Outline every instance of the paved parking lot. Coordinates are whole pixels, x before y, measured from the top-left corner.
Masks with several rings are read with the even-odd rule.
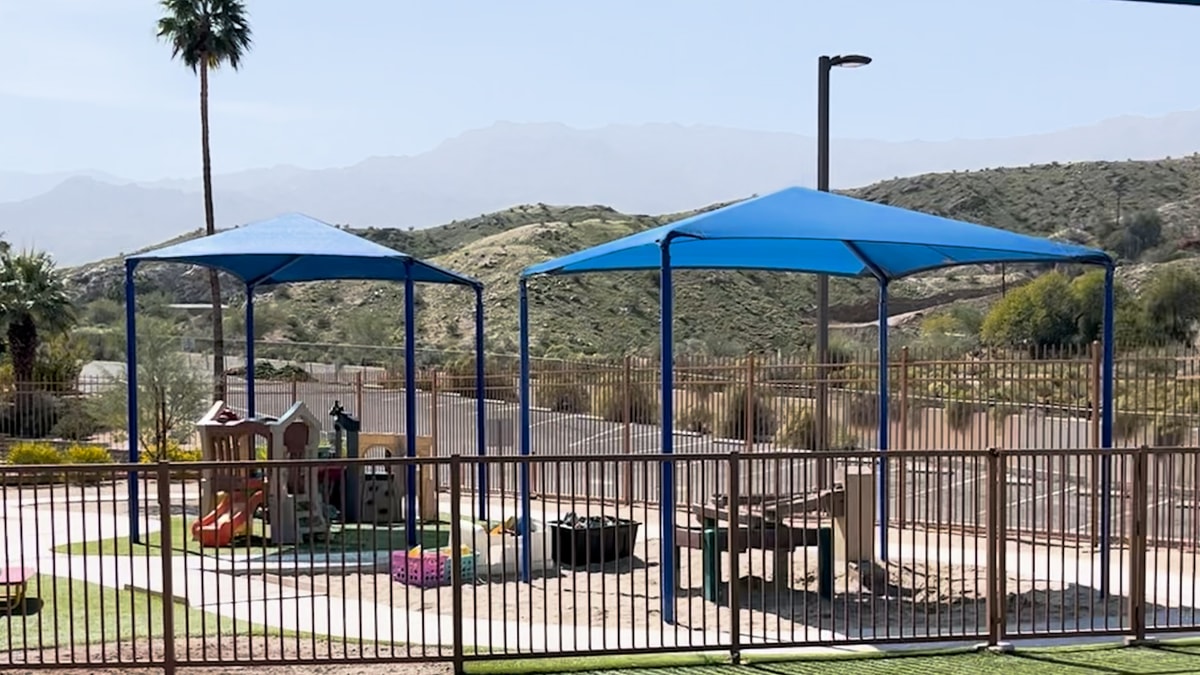
[[[660,428],[649,425],[625,425],[587,416],[532,410],[530,436],[534,455],[580,455],[593,461],[565,465],[538,465],[534,473],[534,488],[547,495],[556,493],[653,502],[661,501],[659,480],[661,461],[645,456],[660,453]],[[1098,517],[1101,496],[1093,489],[1094,471],[1088,458],[1013,457],[1008,459],[1007,525],[1029,532],[1090,533]],[[895,460],[889,467],[891,517],[940,525],[984,525],[986,521],[986,483],[984,458],[945,457],[906,460],[903,470]],[[1151,472],[1150,535],[1173,539],[1196,539],[1200,534],[1200,511],[1195,506],[1200,475],[1194,460],[1163,458]],[[404,433],[404,392],[365,387],[360,392],[352,385],[301,383],[295,386],[296,395],[323,418],[336,400],[362,420],[364,432]],[[742,493],[803,494],[818,489],[817,461],[809,455],[790,461],[757,461],[742,453]],[[453,395],[440,395],[435,402],[440,454],[475,455],[477,447],[475,437],[476,401]],[[677,500],[697,504],[729,489],[725,462],[679,460],[676,465]],[[507,433],[490,435],[488,455],[517,455],[518,405],[489,400],[486,407],[489,424],[507,426]],[[1128,492],[1119,490],[1131,470],[1119,457],[1113,459],[1111,499],[1114,537],[1127,531]],[[259,382],[256,393],[257,410],[270,414],[282,413],[292,402],[293,384],[277,382]],[[732,452],[745,444],[676,432],[675,451],[679,454]],[[515,465],[492,465],[489,471],[489,490],[516,497],[517,473]],[[418,433],[433,433],[435,400],[430,393],[418,392]],[[230,404],[245,408],[245,384],[231,384]],[[833,466],[834,481],[843,467]]]

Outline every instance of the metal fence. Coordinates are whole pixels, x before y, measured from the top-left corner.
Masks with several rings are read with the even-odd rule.
[[[903,348],[892,355],[889,371],[890,446],[895,449],[1082,449],[1100,446],[1100,350],[1094,345],[1079,349],[1040,352],[982,351],[966,356]],[[676,366],[674,450],[680,454],[874,448],[879,416],[877,354],[840,352],[825,368],[829,389],[830,431],[818,439],[814,397],[818,368],[809,354],[788,358],[680,359]],[[660,452],[660,372],[653,360],[629,357],[621,360],[570,361],[533,359],[530,433],[533,455],[571,455],[600,458]],[[266,360],[256,388],[256,411],[277,415],[299,400],[320,416],[338,401],[361,420],[364,432],[395,435],[405,433],[403,359],[395,350],[327,347],[363,366]],[[1117,361],[1115,434],[1118,447],[1200,445],[1200,354],[1194,350],[1123,352]],[[70,382],[37,382],[21,387],[0,383],[0,439],[44,438],[64,448],[79,443],[111,447],[123,458],[125,400],[122,382],[91,367],[87,375]],[[417,434],[429,437],[438,456],[477,454],[474,370],[470,355],[421,353],[417,388]],[[894,483],[888,514],[899,526],[916,517],[969,527],[970,503],[920,501],[918,483],[945,481],[967,469],[950,457],[910,475],[904,466],[889,477]],[[490,355],[486,363],[487,455],[517,456],[519,417],[516,358]],[[1082,532],[1097,540],[1099,470],[1085,457],[1055,460],[1055,467],[1029,460],[1021,471],[1025,484],[1039,482],[1077,498],[1089,518]],[[586,480],[596,495],[630,504],[661,502],[656,465],[624,465],[619,477],[579,462],[572,480]],[[158,397],[142,394],[143,416],[163,407],[174,435],[181,435],[199,413],[168,395]],[[1189,456],[1156,469],[1182,491],[1200,483],[1200,467]],[[1148,537],[1191,544],[1200,522],[1153,524]],[[513,465],[491,465],[489,490],[514,490],[518,476]],[[566,478],[534,468],[531,478],[535,493],[552,495]],[[227,377],[228,401],[237,408],[247,408],[245,379]],[[1061,536],[1080,534],[1052,518],[1037,526]],[[682,499],[696,495],[700,488],[684,484],[677,493]],[[194,354],[192,368],[203,374],[208,363]],[[278,345],[262,344],[262,354],[281,356]],[[448,489],[449,473],[441,470],[440,488]],[[141,425],[144,434],[155,426],[147,418]]]
[[[1197,629],[1194,551],[1178,542],[1194,539],[1198,482],[1178,480],[1178,466],[1194,471],[1200,448],[892,451],[884,464],[909,507],[903,518],[875,530],[878,454],[864,451],[719,453],[504,456],[209,463],[9,465],[0,492],[7,598],[0,621],[0,668],[252,667],[265,661],[296,664],[431,661],[452,663],[459,672],[469,660],[683,651],[742,652],[767,647],[962,640],[995,643],[1006,639],[1096,635],[1144,636]],[[605,499],[596,477],[614,481],[615,491],[649,489],[664,461],[673,463],[682,496],[665,522],[662,504]],[[481,463],[493,471],[536,474],[557,489],[525,504],[505,482],[481,500],[470,487]],[[1107,466],[1113,489],[1100,496],[1071,476],[1088,465]],[[140,482],[139,542],[130,541],[130,480]],[[406,475],[416,476],[414,528],[407,528]],[[1112,523],[1098,532],[1094,504],[1106,498]],[[436,474],[446,477],[448,488],[436,490]],[[663,608],[673,608],[674,623],[664,621]]]

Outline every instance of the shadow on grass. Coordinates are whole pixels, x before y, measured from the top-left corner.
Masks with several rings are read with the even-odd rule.
[[[1167,645],[1160,646],[1119,648],[1121,647],[1052,651],[1016,651],[1009,658],[1021,660],[1039,668],[1037,672],[1092,673],[1143,675],[1177,675],[1200,672],[1200,652],[1195,648],[1184,648]],[[1022,672],[1019,667],[1013,672]]]
[[[35,615],[41,612],[45,604],[43,600],[39,598],[26,596],[23,600],[20,605],[11,607],[4,611],[0,615],[12,617],[26,617]]]

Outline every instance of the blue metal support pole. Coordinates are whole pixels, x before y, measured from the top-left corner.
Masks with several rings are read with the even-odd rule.
[[[1113,439],[1114,359],[1115,345],[1115,267],[1110,263],[1105,270],[1104,306],[1102,335],[1101,410],[1101,448],[1111,450]],[[1111,523],[1112,498],[1111,485],[1112,479],[1111,452],[1104,454],[1101,463],[1101,509],[1100,522],[1101,570],[1100,589],[1102,597],[1107,597],[1110,583]]]
[[[247,417],[254,417],[256,413],[255,372],[254,316],[254,286],[247,283],[246,290],[245,324],[246,328],[246,384],[247,406]]]
[[[417,421],[415,355],[416,326],[415,307],[415,286],[411,259],[408,259],[406,269],[404,302],[405,330],[405,423],[406,457],[416,457]],[[406,468],[406,532],[408,547],[414,547],[418,544],[417,505],[417,480],[415,464],[408,464]]]
[[[888,319],[888,283],[886,279],[879,279],[878,311],[879,329],[879,350],[878,449],[879,453],[878,468],[877,512],[878,517],[879,556],[882,561],[888,561],[889,487],[889,463],[888,458],[890,422],[889,417],[889,366],[888,343],[889,334]]]
[[[660,244],[661,262],[660,277],[660,353],[662,378],[661,407],[661,450],[664,455],[673,455],[673,279],[670,254],[670,237]],[[661,464],[660,547],[660,572],[661,614],[663,621],[669,624],[675,624],[675,533],[674,518],[675,514],[674,463],[664,460]]]
[[[520,456],[525,457],[531,456],[530,410],[531,406],[530,389],[529,322],[528,313],[528,292],[526,279],[522,278],[519,282],[519,412]],[[520,548],[519,571],[522,580],[528,583],[531,579],[532,556],[531,551],[532,525],[530,521],[530,496],[531,492],[529,463],[520,463],[519,468],[519,490],[520,508],[518,518],[523,525],[518,544]]]
[[[126,340],[126,372],[127,386],[129,462],[136,465],[139,461],[139,419],[137,350],[136,327],[136,301],[134,274],[137,262],[132,260],[126,260],[125,265]],[[141,543],[139,522],[139,473],[131,471],[128,476],[128,503],[130,540],[136,543]]]
[[[475,349],[476,353],[475,374],[476,381],[477,455],[482,459],[486,454],[486,408],[485,385],[485,345],[483,288],[481,284],[475,288]],[[478,518],[486,520],[487,514],[487,486],[488,466],[481,460],[477,467]]]

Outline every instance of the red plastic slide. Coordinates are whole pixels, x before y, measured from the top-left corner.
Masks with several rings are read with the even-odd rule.
[[[192,524],[192,537],[206,547],[225,547],[230,545],[235,538],[248,534],[250,519],[257,508],[263,504],[264,493],[260,490],[251,494],[245,502],[235,502],[226,495],[222,497],[213,511]]]

